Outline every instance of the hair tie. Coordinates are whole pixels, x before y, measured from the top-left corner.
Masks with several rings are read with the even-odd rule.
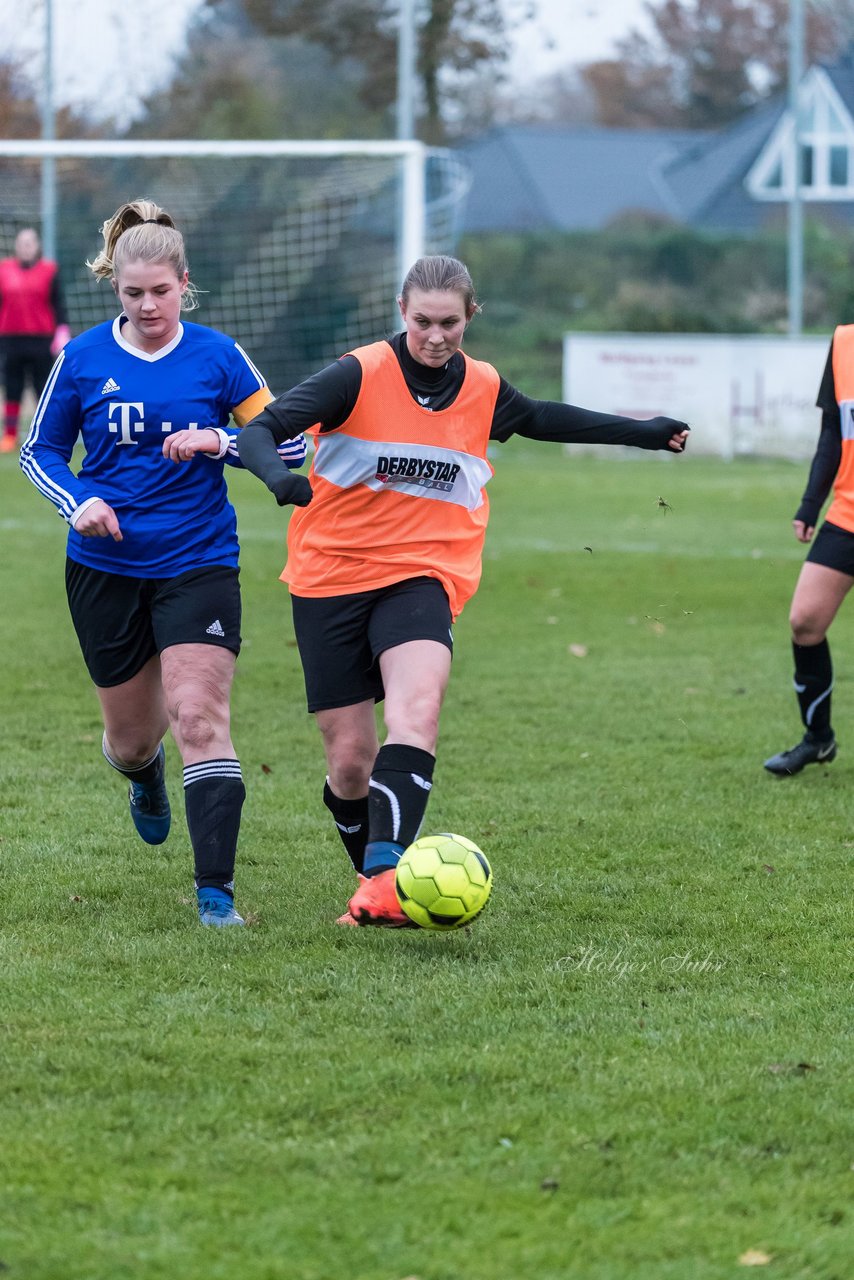
[[[147,223],[155,224],[159,224],[159,218],[150,218],[142,220],[142,224],[149,224]]]

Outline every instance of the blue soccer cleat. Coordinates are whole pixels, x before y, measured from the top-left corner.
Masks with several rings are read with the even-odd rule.
[[[151,845],[158,845],[164,842],[169,834],[171,822],[171,811],[165,784],[165,750],[161,742],[157,759],[157,777],[154,782],[145,784],[131,781],[129,791],[130,812],[136,829],[142,840]]]
[[[235,909],[233,898],[225,890],[209,887],[197,890],[199,916],[201,924],[205,926],[222,927],[237,925],[242,926],[245,922]]]

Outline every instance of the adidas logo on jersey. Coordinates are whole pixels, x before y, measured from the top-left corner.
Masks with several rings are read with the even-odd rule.
[[[120,387],[118,383],[116,383],[114,379],[110,377],[105,383],[101,390],[101,394],[103,395],[119,391]]]
[[[220,637],[224,637],[225,633],[222,627],[220,620],[216,618],[206,629],[206,634],[213,635]]]

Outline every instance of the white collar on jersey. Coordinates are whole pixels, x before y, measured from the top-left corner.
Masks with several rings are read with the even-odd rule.
[[[121,334],[122,320],[128,321],[123,312],[113,322],[112,331],[114,339],[121,348],[128,353],[147,362],[154,362],[161,359],[173,351],[181,341],[183,336],[183,325],[179,322],[178,328],[174,337],[167,345],[153,353],[145,352],[127,342]]]

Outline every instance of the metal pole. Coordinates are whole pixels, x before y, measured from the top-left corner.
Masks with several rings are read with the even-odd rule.
[[[426,228],[425,151],[423,147],[416,145],[403,161],[403,222],[399,250],[399,278],[401,283],[409,268],[425,251]]]
[[[803,0],[789,0],[788,102],[792,135],[792,182],[788,212],[788,330],[790,336],[800,336],[803,325],[803,285],[804,263],[803,234],[803,205],[801,193],[801,141],[799,91],[803,75],[804,53],[804,13]]]
[[[55,159],[51,156],[44,156],[41,165],[41,236],[44,257],[52,259],[56,258],[56,202]],[[53,141],[55,137],[55,124],[53,94],[53,0],[45,0],[45,14],[44,83],[42,97],[41,128],[43,141]]]
[[[411,140],[414,136],[414,103],[416,83],[416,49],[414,0],[399,0],[400,7],[398,33],[397,88],[397,109],[396,114],[397,136],[398,140]]]
[[[417,148],[403,159],[397,198],[397,266],[398,284],[402,283],[410,267],[424,253],[425,215],[424,159],[423,148]],[[415,132],[416,48],[415,17],[415,0],[399,0],[399,22],[398,27],[396,129],[398,141],[413,141]],[[400,317],[395,305],[391,317],[392,328],[399,328]]]

